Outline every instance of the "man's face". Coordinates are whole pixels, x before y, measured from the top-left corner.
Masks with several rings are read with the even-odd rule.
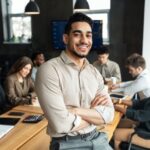
[[[130,66],[128,66],[129,73],[133,76],[131,77],[137,77],[141,72],[141,67],[137,67],[137,68]]]
[[[35,64],[38,66],[39,66],[45,62],[45,59],[43,54],[39,54],[39,56],[38,54],[35,60]]]
[[[92,30],[89,24],[85,22],[76,22],[72,24],[72,27],[70,32],[68,36],[68,34],[64,34],[64,35],[63,39],[65,44],[66,44],[66,49],[69,53],[71,55],[74,57],[81,58],[83,58],[87,56],[92,46]]]
[[[109,54],[100,54],[102,55],[98,55],[98,59],[101,65],[102,64],[106,64],[108,60]]]

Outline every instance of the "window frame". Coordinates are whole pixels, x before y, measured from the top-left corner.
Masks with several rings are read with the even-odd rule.
[[[32,17],[23,13],[15,13],[17,14],[13,13],[12,14],[8,14],[8,18],[9,22],[8,23],[8,29],[9,27],[8,32],[9,37],[8,37],[8,41],[7,41],[4,43],[8,42],[9,43],[20,44],[18,43],[23,44],[21,43],[25,44],[29,44],[32,42],[30,41],[23,42],[21,41],[16,41],[18,42],[14,41],[9,41],[10,39],[9,38],[11,38],[13,33],[12,32],[12,22],[11,21],[13,17],[22,17],[22,18],[26,17],[30,17],[30,18]],[[32,27],[32,18],[31,20],[31,29]],[[31,30],[31,38],[32,36],[32,28]]]
[[[20,40],[16,41],[13,41],[11,40],[12,36],[12,27],[11,18],[16,17],[30,17],[31,19],[31,39],[32,37],[32,17],[29,15],[27,15],[23,13],[11,13],[11,8],[10,4],[11,5],[9,2],[11,1],[7,0],[5,1],[1,1],[2,16],[3,18],[3,44],[31,44],[31,41],[18,41]]]
[[[107,28],[106,26],[107,30],[107,38],[104,38],[103,36],[103,44],[106,45],[110,43],[109,29],[109,14],[110,10],[108,9],[102,9],[104,10],[100,9],[102,10],[88,10],[84,11],[84,12],[87,16],[91,14],[106,14],[107,16]],[[102,28],[103,28],[103,27],[102,26]],[[103,32],[103,31],[102,30],[102,32]]]

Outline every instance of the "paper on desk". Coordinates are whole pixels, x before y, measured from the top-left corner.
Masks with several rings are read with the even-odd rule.
[[[13,128],[15,127],[12,125],[0,125],[0,138],[1,138],[5,135]]]

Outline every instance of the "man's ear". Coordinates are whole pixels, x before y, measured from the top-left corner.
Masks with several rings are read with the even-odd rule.
[[[63,41],[67,46],[68,42],[68,35],[67,34],[63,34]]]
[[[107,53],[107,58],[109,58],[109,53]]]
[[[139,65],[138,69],[140,72],[143,71],[143,68],[140,66]]]

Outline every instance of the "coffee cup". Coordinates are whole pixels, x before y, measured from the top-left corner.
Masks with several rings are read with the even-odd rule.
[[[115,77],[111,77],[112,84],[116,84],[117,82],[117,78]]]

